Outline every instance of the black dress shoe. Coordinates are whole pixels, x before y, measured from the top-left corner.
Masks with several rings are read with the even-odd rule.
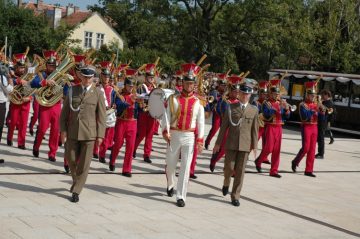
[[[52,162],[56,162],[56,158],[51,156],[50,157],[49,155],[48,160]]]
[[[223,186],[222,188],[222,192],[225,197],[227,195],[229,190],[229,186]]]
[[[232,205],[237,207],[241,205],[240,204],[239,200],[235,199],[234,198],[231,202]]]
[[[79,202],[79,194],[75,193],[72,193],[71,202],[75,202],[73,203]]]
[[[144,162],[149,163],[151,164],[152,162],[150,158],[149,157],[145,157],[144,160]]]
[[[272,163],[268,160],[267,160],[262,163],[264,164],[269,164],[270,165]]]
[[[262,173],[262,168],[260,166],[256,166],[256,169],[258,173]]]
[[[111,171],[115,171],[115,165],[113,165],[109,164],[109,170]]]
[[[25,145],[19,145],[18,148],[23,150],[27,150],[26,149]]]
[[[126,177],[132,177],[132,174],[129,172],[123,172],[122,175]]]
[[[111,146],[106,149],[111,151],[112,150],[112,146]]]
[[[215,166],[215,165],[210,164],[209,167],[211,172],[214,172]]]
[[[205,149],[208,150],[209,144],[207,143],[205,143]]]
[[[319,154],[316,154],[315,157],[317,159],[324,159],[324,156]]]
[[[257,164],[258,160],[257,159],[253,162],[255,163],[256,169],[258,173],[262,173],[262,169],[260,165],[259,167]]]
[[[100,157],[99,160],[100,163],[106,163],[105,157]]]
[[[304,172],[305,177],[306,176],[315,177],[317,176],[311,172]]]
[[[171,190],[167,189],[167,193],[168,197],[172,197],[174,194],[174,189],[173,188],[169,189]]]
[[[185,203],[183,199],[179,199],[179,201],[178,199],[176,205],[179,207],[184,207],[185,205]]]
[[[34,134],[34,133],[33,129],[30,128],[29,131],[29,133],[32,137]]]
[[[297,166],[295,162],[293,161],[292,160],[291,165],[292,170],[295,174],[296,171],[296,168]]]
[[[136,152],[134,150],[133,154],[133,158],[136,158]]]
[[[270,174],[271,177],[279,178],[283,177],[279,174]]]
[[[7,140],[7,144],[8,146],[12,146],[13,144],[14,143],[10,140]]]
[[[69,173],[70,169],[69,171],[69,166],[68,165],[64,165],[65,172],[68,173]]]
[[[333,144],[334,143],[334,139],[332,138],[331,137],[329,144]]]
[[[194,174],[190,174],[190,178],[193,179],[197,179],[197,176]]]
[[[98,154],[93,154],[93,158],[98,159],[99,158]]]
[[[39,157],[39,151],[34,149],[33,150],[33,156],[37,158]]]

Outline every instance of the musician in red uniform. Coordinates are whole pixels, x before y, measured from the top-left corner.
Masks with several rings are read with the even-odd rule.
[[[268,81],[259,81],[258,88],[258,98],[255,102],[256,107],[257,106],[259,113],[259,117],[263,118],[262,117],[262,105],[264,101],[268,99]],[[261,126],[259,123],[258,139],[262,138],[262,148],[266,147],[265,146],[265,139],[264,141],[263,136],[265,129],[265,125]],[[262,163],[266,164],[270,164],[270,161],[267,159]],[[263,119],[259,119],[262,120],[263,122]]]
[[[57,152],[60,130],[60,126],[59,122],[61,110],[61,100],[60,100],[52,106],[39,106],[39,124],[36,133],[33,149],[33,157],[39,157],[39,149],[45,134],[51,124],[50,130],[49,145],[48,160],[53,162],[57,161],[55,157]],[[34,78],[31,82],[31,88],[38,88],[48,86],[52,86],[56,84],[54,80],[46,78],[56,69],[57,63],[57,52],[52,50],[43,51],[43,55],[46,61],[46,71],[42,72]]]
[[[27,125],[30,108],[30,104],[32,97],[28,96],[22,98],[22,103],[18,105],[11,102],[10,105],[11,110],[10,111],[10,121],[7,138],[7,145],[12,147],[13,143],[13,135],[16,126],[18,129],[18,148],[22,149],[26,149],[25,145],[25,141]],[[28,82],[20,78],[26,73],[25,61],[27,56],[27,53],[19,53],[13,55],[13,59],[15,70],[15,77],[13,78],[14,86],[20,84],[25,87],[29,87]]]
[[[282,135],[282,126],[284,123],[284,118],[290,117],[290,109],[286,102],[280,99],[280,89],[281,79],[274,79],[270,81],[270,88],[269,99],[263,102],[262,106],[264,119],[265,123],[265,129],[263,137],[263,140],[265,140],[265,144],[259,156],[255,161],[256,168],[259,173],[262,172],[261,168],[261,164],[266,160],[269,154],[271,154],[271,163],[270,176],[278,178],[282,176],[278,173],[278,169],[280,161],[280,155]]]
[[[113,88],[110,84],[110,80],[112,64],[110,61],[104,61],[99,63],[101,67],[100,80],[100,84],[98,87],[104,94],[105,103],[106,109],[107,111],[115,107],[114,102],[115,92]],[[95,143],[93,152],[93,156],[97,156],[95,158],[99,157],[99,162],[104,163],[106,163],[105,157],[106,153],[108,147],[112,146],[114,137],[115,129],[115,125],[107,125],[106,128],[104,140],[103,140],[101,145],[99,146],[95,140]]]
[[[305,101],[301,102],[299,106],[299,112],[302,124],[301,125],[302,147],[296,156],[291,165],[293,172],[296,172],[296,169],[304,156],[306,155],[306,165],[304,175],[312,177],[317,177],[313,172],[316,146],[317,140],[318,130],[317,126],[318,120],[324,120],[325,116],[325,110],[319,106],[317,102],[315,102],[316,92],[316,82],[305,82],[306,94]]]
[[[226,78],[229,76],[226,74],[218,74],[217,77],[218,77],[216,89],[210,92],[210,96],[214,97],[214,102],[209,104],[210,108],[209,110],[212,111],[212,126],[207,137],[205,141],[205,149],[208,149],[208,147],[212,139],[219,129],[221,124],[221,116],[217,110],[216,109],[217,104],[221,104],[222,99],[222,95],[224,94],[226,87]]]
[[[136,158],[136,151],[141,141],[145,138],[144,151],[143,158],[144,156],[144,161],[148,163],[152,163],[151,159],[150,159],[152,147],[152,143],[154,132],[154,128],[156,124],[156,119],[152,118],[148,111],[146,106],[148,101],[146,99],[144,103],[139,111],[138,121],[137,132],[134,151],[133,157]],[[137,90],[137,94],[149,94],[156,87],[155,80],[155,76],[157,73],[156,64],[146,64],[145,71],[145,82]]]
[[[238,103],[239,102],[238,97],[239,99],[240,87],[240,83],[242,79],[241,77],[234,75],[231,76],[227,78],[228,84],[228,90],[229,92],[227,96],[223,96],[216,106],[216,112],[220,115],[221,119],[225,116],[226,109],[228,108],[230,104]],[[228,131],[226,131],[223,139],[220,145],[220,148],[218,152],[213,152],[210,162],[210,171],[213,172],[215,168],[216,164],[225,154],[225,149],[226,139],[228,135]]]
[[[115,102],[117,110],[117,119],[115,127],[115,141],[112,150],[110,158],[109,167],[110,171],[115,171],[115,162],[121,148],[124,142],[124,138],[126,141],[126,146],[123,167],[122,171],[122,175],[127,177],[131,177],[132,165],[132,158],[134,150],[137,128],[137,122],[139,106],[137,102],[137,96],[133,92],[135,85],[135,81],[133,78],[137,72],[136,70],[132,69],[125,69],[125,77],[124,86],[120,96],[118,93],[115,98]]]

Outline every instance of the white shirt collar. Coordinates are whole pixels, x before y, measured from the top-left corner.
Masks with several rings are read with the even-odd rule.
[[[92,85],[91,83],[90,85],[86,87],[87,91],[88,93]],[[85,87],[82,85],[82,86],[83,91]]]

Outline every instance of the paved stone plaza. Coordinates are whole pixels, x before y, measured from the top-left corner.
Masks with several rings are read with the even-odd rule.
[[[68,201],[71,176],[64,174],[63,163],[63,147],[58,151],[57,162],[53,163],[46,160],[48,147],[43,144],[40,151],[40,158],[32,158],[32,147],[33,137],[27,135],[26,150],[6,146],[6,127],[0,147],[0,158],[5,159],[5,163],[0,165],[0,238],[128,238],[172,238],[292,238],[360,238],[360,139],[343,136],[338,136],[333,145],[326,144],[325,160],[317,160],[315,164],[315,179],[303,175],[305,160],[301,164],[298,173],[291,173],[290,162],[295,156],[301,145],[300,133],[293,129],[284,130],[280,168],[281,179],[269,177],[266,173],[256,174],[252,154],[249,160],[239,208],[230,205],[230,196],[223,197],[221,191],[223,178],[222,174],[223,160],[217,165],[216,173],[210,173],[209,166],[210,150],[206,150],[198,157],[197,172],[198,179],[190,181],[186,208],[178,208],[175,204],[175,197],[169,198],[166,194],[166,179],[164,174],[165,144],[159,135],[154,137],[153,164],[147,164],[142,161],[142,147],[137,153],[138,157],[133,161],[133,178],[127,178],[120,175],[122,164],[123,151],[119,154],[115,173],[110,173],[106,165],[93,160],[86,186],[80,197],[80,202],[75,204]],[[269,165],[263,167],[268,171]],[[15,135],[14,145],[17,146]],[[208,124],[206,132],[210,131]]]

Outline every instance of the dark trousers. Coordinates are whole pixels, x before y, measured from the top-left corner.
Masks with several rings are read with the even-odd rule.
[[[242,187],[244,179],[245,169],[248,158],[249,153],[247,152],[240,151],[234,150],[226,150],[225,156],[224,173],[224,186],[229,186],[231,181],[231,177],[233,173],[234,170],[235,172],[235,176],[232,189],[231,195],[231,199],[234,200],[234,199],[239,200]]]
[[[318,135],[317,139],[318,147],[318,153],[320,156],[324,156],[325,146],[324,137],[325,139],[325,134],[327,127],[327,122],[319,122],[318,125]]]
[[[0,142],[1,142],[3,130],[4,123],[5,119],[6,109],[6,102],[2,103],[0,103]]]

